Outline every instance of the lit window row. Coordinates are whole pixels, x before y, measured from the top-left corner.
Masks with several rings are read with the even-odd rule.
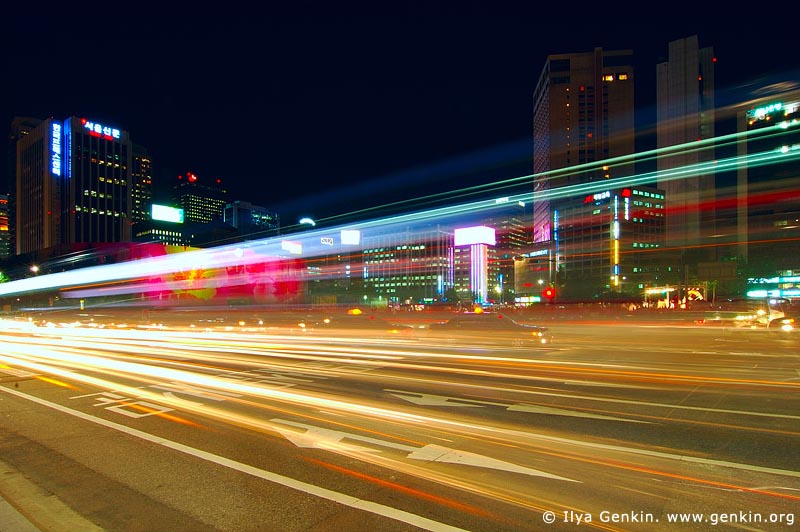
[[[125,217],[125,214],[114,211],[110,211],[100,210],[96,208],[83,207],[79,206],[75,206],[73,210],[77,213],[80,212],[84,213],[101,215],[108,216],[121,217]]]
[[[602,79],[606,82],[611,82],[616,79],[620,81],[625,81],[629,79],[628,73],[622,72],[624,73],[612,74],[604,74]]]
[[[126,180],[114,178],[115,179],[109,178],[107,178],[103,176],[99,176],[97,181],[109,183],[115,185],[127,186],[126,185]]]
[[[641,191],[634,189],[633,192],[634,195],[658,199],[665,199],[664,194],[654,193],[649,192],[645,191]]]
[[[107,194],[93,190],[89,191],[90,190],[84,190],[84,196],[90,196],[94,198],[109,199],[109,200],[113,199],[114,196],[111,194]]]

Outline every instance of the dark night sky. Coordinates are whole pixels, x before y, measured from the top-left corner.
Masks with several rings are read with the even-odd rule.
[[[637,124],[653,124],[655,64],[666,57],[668,41],[698,34],[701,46],[713,46],[718,59],[716,70],[718,101],[746,94],[747,85],[766,76],[797,80],[798,60],[783,31],[771,22],[754,29],[750,14],[737,17],[666,15],[651,23],[644,17],[587,17],[574,27],[558,21],[569,18],[555,12],[526,9],[493,10],[473,0],[450,10],[433,1],[391,11],[326,11],[309,2],[296,4],[295,11],[267,11],[257,14],[139,18],[121,14],[104,19],[84,16],[35,17],[10,14],[4,20],[5,87],[0,118],[7,125],[15,115],[64,118],[73,114],[127,130],[134,141],[147,147],[153,155],[159,189],[168,191],[177,175],[191,170],[206,182],[221,178],[234,198],[276,209],[285,225],[292,224],[301,213],[321,218],[398,200],[530,174],[532,147],[532,92],[548,54],[591,51],[595,47],[633,50],[636,58]]]

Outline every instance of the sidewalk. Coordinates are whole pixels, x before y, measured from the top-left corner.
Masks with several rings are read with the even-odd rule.
[[[0,532],[105,532],[101,528],[79,515],[54,495],[46,492],[4,462],[0,461]]]
[[[9,503],[4,499],[0,499],[0,532],[40,532],[40,529],[38,528],[20,513]]]

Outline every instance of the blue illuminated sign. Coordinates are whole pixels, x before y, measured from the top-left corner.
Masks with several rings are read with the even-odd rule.
[[[53,122],[51,129],[51,173],[56,176],[61,176],[62,172],[62,127],[60,123]]]

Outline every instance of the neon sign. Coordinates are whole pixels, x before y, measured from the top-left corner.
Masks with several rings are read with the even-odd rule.
[[[753,118],[760,120],[764,119],[768,115],[781,110],[783,106],[781,102],[777,102],[763,107],[761,107],[748,111],[748,117]]]
[[[610,198],[612,196],[609,190],[604,192],[591,195],[587,195],[584,200],[585,205],[586,204],[601,200]]]
[[[104,126],[98,123],[89,121],[83,117],[80,122],[83,124],[84,128],[88,130],[90,135],[101,137],[107,140],[119,140],[121,134],[119,129]]]
[[[51,135],[51,171],[53,175],[61,176],[62,172],[62,127],[60,123],[54,123],[52,124]]]

